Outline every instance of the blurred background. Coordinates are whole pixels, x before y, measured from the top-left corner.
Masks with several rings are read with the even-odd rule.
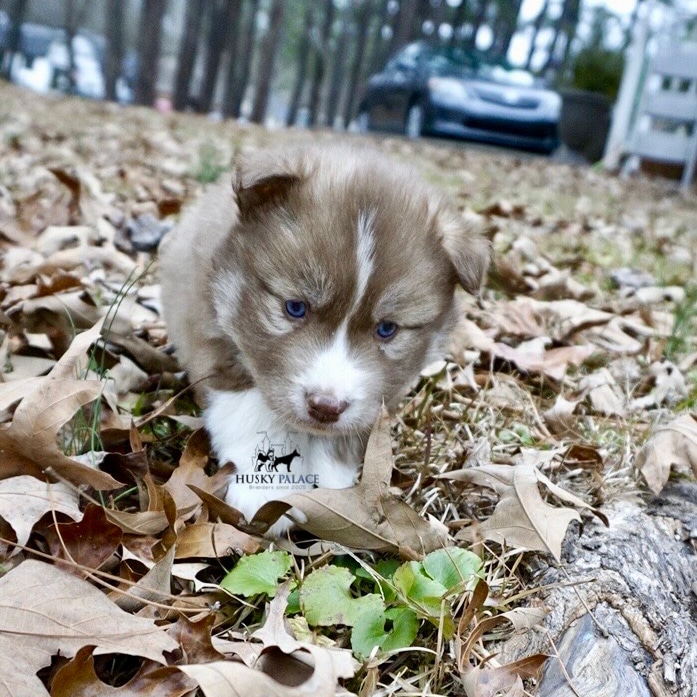
[[[295,0],[0,0],[0,64],[3,77],[29,89],[153,106],[161,110],[193,111],[219,118],[238,118],[268,125],[399,131],[410,137],[433,135],[477,140],[550,153],[560,145],[591,163],[604,157],[615,166],[637,140],[636,131],[655,128],[681,137],[689,151],[697,115],[697,89],[694,78],[659,70],[658,82],[650,83],[656,56],[676,51],[697,67],[697,0]],[[694,99],[693,118],[672,123],[665,114],[647,127],[647,91],[673,90]],[[686,149],[678,165],[690,158]]]

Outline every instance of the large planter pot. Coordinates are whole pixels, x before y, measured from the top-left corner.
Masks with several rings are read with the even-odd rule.
[[[562,99],[562,107],[559,128],[560,139],[569,149],[581,155],[590,162],[596,162],[602,158],[606,141],[610,127],[612,103],[608,97],[602,94],[578,90],[561,91]]]

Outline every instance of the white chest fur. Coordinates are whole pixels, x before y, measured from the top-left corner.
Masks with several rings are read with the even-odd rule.
[[[276,413],[267,406],[259,389],[254,388],[239,392],[214,391],[209,394],[209,405],[205,411],[205,420],[214,451],[221,463],[230,461],[236,465],[236,472],[232,475],[226,498],[227,503],[239,510],[250,520],[261,506],[269,500],[278,499],[295,492],[316,487],[341,488],[352,486],[360,463],[354,455],[340,455],[336,439],[288,430]],[[291,524],[282,520],[272,527],[275,534],[283,533]]]

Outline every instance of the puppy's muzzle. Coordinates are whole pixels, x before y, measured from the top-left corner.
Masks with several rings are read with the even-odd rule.
[[[306,399],[308,414],[311,418],[320,423],[333,423],[337,422],[340,416],[348,408],[348,402],[344,400],[340,400],[332,394],[320,393],[310,393]]]

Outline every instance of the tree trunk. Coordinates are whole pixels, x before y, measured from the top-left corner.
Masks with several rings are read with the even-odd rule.
[[[409,42],[414,37],[414,25],[417,12],[419,5],[419,0],[401,0],[399,12],[396,21],[394,32],[390,46],[390,53],[394,53]]]
[[[234,91],[239,72],[240,50],[240,39],[241,29],[245,8],[245,4],[244,0],[238,0],[236,9],[227,38],[226,47],[228,58],[228,62],[224,85],[224,90],[222,108],[223,116],[227,118],[232,115],[232,106],[234,102]]]
[[[310,44],[314,18],[313,11],[313,5],[308,2],[305,9],[304,26],[303,33],[298,47],[297,56],[297,69],[296,78],[290,100],[289,107],[286,119],[286,125],[291,126],[295,124],[306,81],[308,65],[310,54]]]
[[[124,0],[108,0],[106,10],[105,34],[106,38],[105,67],[105,95],[107,100],[117,101],[116,83],[122,71],[124,56]]]
[[[477,12],[472,23],[472,32],[468,39],[467,46],[471,49],[476,49],[476,43],[477,35],[481,26],[485,23],[491,0],[479,0]]]
[[[525,64],[525,69],[530,71],[533,57],[534,57],[535,49],[537,38],[546,18],[549,4],[549,0],[545,0],[543,5],[533,24],[533,32],[529,49]]]
[[[514,636],[505,642],[497,658],[501,663],[538,652],[551,654],[535,692],[535,697],[694,697],[697,684],[697,617],[694,611],[697,560],[695,556],[695,531],[697,527],[697,483],[685,482],[670,485],[646,507],[629,501],[617,501],[605,510],[611,521],[608,529],[594,522],[586,526],[578,540],[566,540],[567,558],[562,568],[538,566],[533,583],[544,590],[541,600],[548,611],[541,631],[528,631]]]
[[[166,6],[166,0],[143,0],[140,33],[138,43],[139,68],[134,91],[134,100],[138,104],[151,106],[154,102],[156,95],[156,86],[158,74],[158,66],[160,53],[162,20]]]
[[[309,106],[309,126],[317,125],[319,118],[321,95],[329,50],[329,44],[331,37],[331,31],[334,15],[334,5],[333,0],[325,0],[325,12],[318,45],[315,45],[313,78],[311,84]]]
[[[173,108],[178,111],[184,111],[189,104],[190,87],[196,61],[200,32],[205,5],[205,0],[186,0],[186,10],[179,48],[173,98]]]
[[[453,32],[449,41],[450,46],[455,46],[460,41],[462,37],[459,32],[462,26],[464,25],[468,4],[467,0],[463,0],[456,8],[451,22],[453,28]]]
[[[12,66],[15,56],[19,50],[20,46],[21,32],[21,27],[24,22],[29,4],[29,0],[14,0],[10,14],[10,18],[11,24],[7,44],[7,48],[3,57],[2,74],[4,78],[9,79],[11,75]]]
[[[372,44],[370,58],[367,62],[367,68],[368,74],[373,74],[382,68],[389,50],[389,43],[383,39],[382,30],[386,26],[389,4],[389,0],[383,0],[378,20],[371,43]]]
[[[237,118],[241,115],[241,109],[249,81],[252,58],[255,52],[256,46],[256,19],[259,7],[259,0],[252,0],[249,4],[247,19],[242,35],[243,41],[240,42],[239,53],[241,57],[240,64],[240,69],[235,81],[234,85],[231,89],[232,97],[230,103],[230,116]]]
[[[372,3],[368,0],[363,0],[356,9],[356,36],[353,57],[349,73],[348,84],[343,117],[344,123],[347,127],[354,118],[362,70],[364,63],[370,21],[372,17]]]
[[[348,46],[350,26],[348,18],[344,17],[334,53],[334,59],[329,80],[329,92],[327,100],[326,117],[326,122],[330,129],[334,127],[339,108],[340,99],[346,76],[346,54]]]
[[[239,4],[232,0],[217,0],[211,4],[210,23],[208,30],[205,72],[198,102],[198,110],[202,113],[209,113],[212,109],[222,56],[228,32],[234,32],[239,18]]]
[[[268,32],[264,40],[256,83],[255,93],[251,117],[251,121],[257,123],[263,123],[266,114],[276,55],[280,44],[281,31],[284,9],[284,0],[273,0],[270,11]]]
[[[499,6],[497,20],[495,24],[495,34],[493,43],[491,49],[491,53],[495,56],[502,59],[506,59],[513,36],[517,30],[518,18],[522,0],[512,0]]]

